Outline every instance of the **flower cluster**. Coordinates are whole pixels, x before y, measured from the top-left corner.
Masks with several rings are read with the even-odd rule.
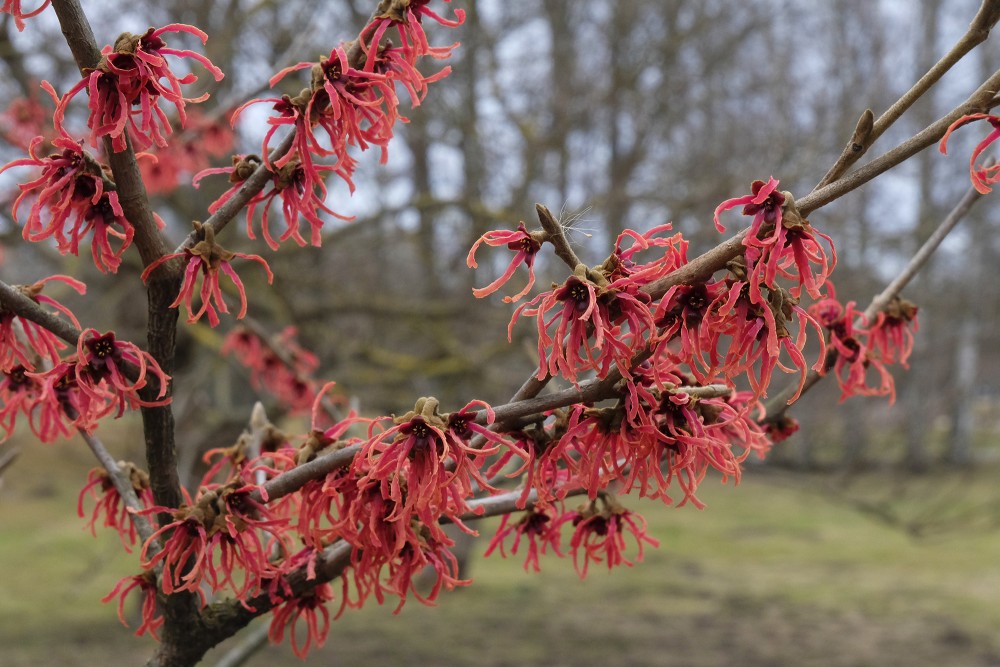
[[[895,297],[870,327],[864,314],[855,311],[855,301],[848,302],[846,306],[840,303],[831,284],[828,297],[814,304],[810,309],[816,318],[830,333],[830,357],[827,362],[841,388],[841,401],[851,396],[888,396],[891,404],[895,398],[895,383],[886,366],[899,363],[905,367],[913,346],[913,331],[917,328],[917,306],[899,297]],[[877,383],[872,383],[873,375]]]
[[[266,391],[293,412],[307,411],[312,404],[318,386],[312,376],[319,366],[317,357],[297,342],[297,328],[290,326],[267,341],[246,326],[239,325],[232,328],[228,333],[221,349],[222,355],[231,355],[250,372],[250,381],[254,389]]]
[[[246,108],[258,104],[271,104],[273,111],[261,150],[262,159],[252,155],[235,157],[232,168],[206,170],[196,175],[196,183],[209,174],[227,173],[234,185],[213,206],[213,211],[230,198],[259,163],[271,172],[271,186],[254,197],[246,211],[247,228],[252,239],[254,214],[261,208],[263,238],[273,248],[290,239],[302,246],[308,241],[298,228],[303,220],[309,225],[308,243],[319,246],[324,214],[348,221],[327,206],[326,176],[332,173],[342,179],[353,193],[356,159],[348,152],[351,145],[362,151],[378,146],[383,164],[387,159],[387,148],[397,122],[406,121],[399,111],[396,83],[408,91],[413,106],[420,105],[429,84],[449,74],[449,67],[427,77],[417,70],[417,61],[422,57],[446,58],[455,46],[431,47],[422,26],[424,17],[453,28],[464,20],[464,11],[456,10],[456,20],[447,20],[428,9],[426,0],[392,0],[363,31],[358,42],[335,47],[317,62],[302,62],[279,71],[269,82],[273,88],[292,72],[310,70],[310,85],[299,93],[252,100],[240,107],[233,116],[234,124]],[[267,214],[274,199],[281,199],[285,230],[276,238],[271,232]],[[289,129],[293,136],[291,149],[272,161],[271,141],[281,129]],[[398,47],[382,39],[391,30],[401,39]]]
[[[91,496],[95,503],[88,526],[96,536],[96,524],[100,520],[102,527],[114,529],[118,534],[126,551],[131,552],[131,547],[136,544],[137,532],[126,504],[115,486],[111,476],[105,468],[96,468],[90,471],[87,482],[79,494],[77,509],[78,516],[85,518],[84,500],[87,495]],[[139,501],[145,507],[154,505],[148,474],[129,462],[119,462],[119,466],[128,477]]]
[[[231,153],[234,143],[234,134],[230,126],[220,118],[209,118],[195,111],[188,114],[185,129],[165,146],[140,154],[140,167],[147,192],[152,195],[171,192],[193,175],[208,168],[212,159],[218,159]]]
[[[192,51],[168,47],[162,37],[169,33],[187,33],[195,36],[205,43],[207,35],[193,26],[181,24],[171,24],[158,29],[151,28],[141,35],[123,32],[112,45],[105,46],[99,63],[63,97],[56,111],[56,123],[61,124],[69,103],[79,92],[86,90],[89,96],[89,126],[93,143],[102,137],[108,137],[115,152],[126,150],[128,136],[139,150],[153,145],[166,146],[165,136],[173,131],[160,102],[164,100],[175,107],[181,127],[186,125],[185,103],[204,101],[209,95],[185,99],[180,86],[195,83],[198,77],[192,73],[179,77],[174,74],[167,60],[167,56],[191,59],[205,67],[218,82],[224,74],[204,56]]]
[[[57,116],[56,127],[58,136],[50,141],[42,136],[36,136],[28,146],[29,157],[15,160],[5,165],[0,172],[15,167],[33,167],[39,174],[28,182],[19,185],[20,193],[13,206],[13,218],[20,223],[18,212],[23,203],[30,201],[31,206],[27,220],[23,222],[22,234],[25,240],[38,242],[55,239],[57,249],[63,254],[78,254],[81,241],[88,234],[92,235],[91,250],[95,266],[103,272],[116,272],[121,263],[123,253],[131,244],[134,232],[132,225],[125,217],[110,177],[110,170],[90,156],[63,128]],[[60,151],[49,155],[39,154],[44,145]],[[58,102],[55,92],[46,82],[41,85]]]
[[[4,310],[0,315],[0,371],[5,375],[0,384],[0,426],[6,439],[13,432],[19,415],[25,416],[33,433],[44,443],[72,435],[72,426],[91,432],[101,418],[114,414],[120,417],[125,410],[167,403],[168,377],[149,354],[130,342],[117,340],[113,331],[102,335],[90,328],[81,332],[74,353],[61,356],[68,346],[50,331],[36,323]],[[84,285],[66,276],[53,276],[30,286],[19,286],[21,292],[38,303],[50,306],[67,316],[74,325],[79,326],[75,316],[61,303],[40,292],[51,281],[62,282],[82,294]],[[141,398],[138,392],[148,385],[151,377],[155,380],[156,395],[153,400]]]
[[[33,97],[20,97],[12,99],[4,111],[0,115],[0,137],[12,145],[26,151],[34,138],[40,136],[52,138],[53,132],[51,117],[43,105]]]

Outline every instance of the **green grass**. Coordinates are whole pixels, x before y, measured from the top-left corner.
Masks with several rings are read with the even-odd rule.
[[[825,478],[750,470],[739,488],[707,481],[699,495],[709,508],[664,508],[648,502],[628,501],[629,506],[645,514],[662,547],[648,551],[644,563],[612,572],[595,568],[586,582],[579,581],[569,560],[543,559],[541,575],[524,573],[520,559],[475,558],[472,587],[442,594],[438,608],[425,608],[413,600],[395,617],[391,605],[348,612],[333,625],[326,647],[314,653],[308,664],[589,665],[983,665],[1000,663],[1000,603],[1000,533],[968,511],[929,539],[917,540],[851,507],[847,500],[884,505],[902,522],[959,505],[984,512],[1000,502],[993,469],[969,476],[938,474],[901,483],[870,474],[831,494]],[[123,554],[115,536],[104,532],[93,539],[75,516],[75,499],[90,464],[81,444],[26,446],[0,493],[0,665],[140,664],[151,651],[149,640],[136,638],[118,624],[114,610],[98,601],[120,577],[133,571],[137,557]],[[286,645],[264,648],[249,664],[261,666],[301,664]]]

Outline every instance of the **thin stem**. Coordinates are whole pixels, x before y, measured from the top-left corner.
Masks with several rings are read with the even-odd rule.
[[[824,187],[815,190],[796,202],[803,217],[866,183],[879,175],[903,162],[922,150],[939,142],[946,132],[948,127],[964,115],[988,111],[1000,84],[1000,71],[997,71],[972,94],[967,100],[947,114],[908,140],[855,171]]]
[[[269,623],[264,622],[255,626],[249,634],[241,639],[239,643],[220,658],[214,667],[239,667],[245,664],[255,654],[267,644],[270,630]]]
[[[154,533],[152,526],[145,516],[138,514],[144,507],[136,494],[131,481],[128,476],[111,455],[103,444],[100,439],[82,429],[77,429],[81,436],[111,479],[125,506],[130,510],[129,517],[143,543],[148,542]],[[160,551],[159,543],[151,542],[146,553],[150,558]]]
[[[547,207],[537,202],[535,208],[540,224],[548,236],[548,241],[553,244],[555,254],[567,264],[572,272],[582,262],[571,247],[565,234],[563,226],[556,220]]]
[[[870,322],[888,305],[925,266],[933,254],[948,235],[962,220],[983,195],[974,188],[970,187],[953,209],[910,260],[906,266],[889,284],[882,292],[875,296],[864,312],[865,319]]]
[[[68,321],[46,310],[33,300],[21,292],[17,287],[0,281],[0,308],[39,325],[51,332],[72,346],[76,346],[82,331]]]

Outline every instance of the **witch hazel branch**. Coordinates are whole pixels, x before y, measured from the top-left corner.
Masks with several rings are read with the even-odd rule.
[[[149,479],[138,466],[111,461],[91,443],[103,466],[88,476],[78,509],[90,522],[117,531],[125,549],[138,548],[139,572],[122,579],[104,601],[142,600],[138,632],[162,640],[151,664],[192,664],[255,617],[270,613],[270,639],[288,642],[300,657],[325,642],[333,617],[371,601],[434,603],[441,591],[464,585],[446,523],[473,534],[477,518],[504,515],[488,551],[524,557],[524,569],[539,570],[544,556],[570,557],[581,578],[597,567],[633,566],[655,542],[642,517],[622,504],[625,494],[699,508],[698,488],[711,475],[736,482],[748,457],[762,457],[795,428],[793,420],[771,420],[807,389],[813,376],[835,374],[844,397],[893,394],[889,365],[907,365],[917,307],[900,298],[865,316],[838,300],[831,277],[837,262],[833,240],[812,225],[806,216],[971,122],[986,121],[994,128],[971,155],[972,183],[981,194],[1000,178],[979,156],[997,137],[997,120],[987,113],[1000,72],[936,124],[852,173],[841,159],[815,191],[797,200],[770,175],[715,208],[714,224],[721,234],[737,210],[747,227],[702,256],[689,259],[689,241],[668,224],[622,232],[603,261],[586,264],[546,207],[536,208],[541,228],[491,229],[470,248],[466,263],[474,269],[487,252],[506,252],[503,271],[473,294],[514,304],[507,336],[527,325],[536,337],[537,367],[510,403],[492,406],[476,399],[449,411],[433,397],[421,397],[403,414],[371,418],[352,413],[331,420],[322,408],[333,384],[296,386],[295,402],[312,404],[310,431],[292,435],[256,418],[254,448],[243,441],[208,452],[208,469],[194,493],[179,488],[172,464],[172,343],[179,307],[190,324],[219,325],[230,311],[219,280],[225,275],[239,298],[236,320],[245,317],[251,297],[237,272],[248,260],[273,277],[263,257],[226,250],[218,238],[242,212],[247,236],[277,250],[288,244],[321,246],[325,222],[343,217],[329,201],[328,178],[340,178],[352,192],[358,155],[375,147],[383,163],[403,111],[400,96],[417,108],[449,68],[426,73],[426,62],[447,59],[458,45],[431,46],[426,30],[443,31],[461,26],[465,12],[428,0],[382,0],[357,39],[275,73],[271,87],[303,76],[301,92],[250,100],[234,113],[235,123],[251,105],[271,106],[259,152],[234,155],[228,167],[203,169],[193,182],[225,175],[230,186],[172,253],[135,176],[134,150],[165,148],[190,119],[187,106],[205,100],[187,92],[201,74],[175,75],[171,65],[186,60],[218,82],[223,73],[203,55],[168,43],[208,38],[200,29],[178,23],[122,36],[98,50],[78,2],[51,0],[82,66],[82,79],[61,96],[49,85],[56,137],[30,141],[27,156],[4,167],[32,170],[14,205],[26,242],[54,243],[59,252],[76,255],[89,240],[95,266],[108,275],[121,271],[123,254],[138,246],[152,303],[149,350],[88,327],[44,290],[60,283],[83,294],[82,282],[56,275],[26,286],[0,285],[0,428],[7,435],[23,423],[43,442],[81,430],[90,439],[101,420],[139,409],[146,425]],[[266,376],[268,346],[245,334],[230,345],[261,384],[280,384],[312,373],[316,366],[290,337],[277,345],[294,351],[287,376]],[[877,122],[868,111],[856,134],[865,149],[954,62],[947,59]],[[568,266],[568,277],[534,294],[536,261],[549,250]],[[996,1],[987,0],[969,32],[978,35],[1000,19]],[[794,384],[779,406],[765,406],[775,377],[788,374]],[[86,137],[66,131],[68,116],[86,106]],[[20,27],[49,4],[30,9],[3,3]],[[434,573],[430,591],[415,587],[414,576],[425,569]]]

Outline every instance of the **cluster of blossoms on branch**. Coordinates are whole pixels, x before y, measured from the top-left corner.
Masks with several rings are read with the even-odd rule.
[[[111,415],[120,416],[128,409],[164,404],[169,378],[150,355],[132,343],[117,340],[113,332],[101,334],[90,328],[80,333],[75,347],[71,348],[47,328],[3,308],[0,312],[0,371],[4,376],[0,384],[0,427],[5,441],[12,433],[20,416],[25,418],[32,432],[44,443],[71,436],[77,428],[92,433],[100,420]],[[42,292],[49,283],[63,283],[81,294],[86,290],[83,284],[67,276],[55,275],[28,286],[15,287],[25,296],[66,316],[76,326],[80,325],[68,307]],[[152,381],[158,393],[154,399],[142,398],[138,393]]]

